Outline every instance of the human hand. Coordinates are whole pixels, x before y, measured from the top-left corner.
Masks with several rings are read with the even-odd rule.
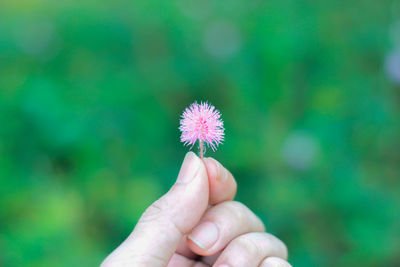
[[[287,249],[283,242],[272,235],[265,232],[265,227],[259,218],[242,203],[233,201],[236,191],[236,183],[232,175],[218,162],[211,158],[200,159],[193,152],[189,152],[186,156],[175,184],[166,194],[156,201],[144,212],[135,228],[128,238],[105,259],[101,266],[106,267],[110,266],[181,267],[187,267],[191,266],[202,267],[210,266],[225,267],[278,266],[282,267],[291,266],[287,261]]]

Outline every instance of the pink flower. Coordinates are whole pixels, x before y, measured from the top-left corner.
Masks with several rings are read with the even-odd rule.
[[[220,118],[221,114],[215,107],[211,105],[206,102],[201,102],[199,105],[196,101],[195,103],[191,104],[189,108],[186,108],[184,112],[180,121],[180,129],[182,133],[181,137],[181,141],[186,145],[193,145],[198,139],[202,150],[202,143],[204,142],[215,151],[217,146],[223,142],[224,138],[224,131],[223,122]]]

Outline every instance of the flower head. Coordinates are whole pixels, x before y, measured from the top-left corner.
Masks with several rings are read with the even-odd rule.
[[[215,151],[217,146],[223,142],[224,138],[224,131],[223,122],[220,118],[221,114],[215,107],[211,105],[206,102],[202,102],[199,104],[195,102],[185,109],[180,121],[180,129],[182,133],[181,137],[181,141],[186,145],[193,145],[198,139],[200,142],[204,142]]]

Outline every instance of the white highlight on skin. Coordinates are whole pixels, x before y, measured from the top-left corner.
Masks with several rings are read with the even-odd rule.
[[[191,235],[190,235],[187,237],[199,247],[204,250],[206,250],[206,247],[197,239]]]
[[[201,162],[199,158],[192,152],[188,152],[185,158],[184,163],[181,168],[176,184],[186,184],[192,181],[197,174],[201,166],[200,167]]]

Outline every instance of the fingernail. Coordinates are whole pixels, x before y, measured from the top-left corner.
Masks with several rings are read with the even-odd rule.
[[[223,169],[224,167],[221,166],[221,163],[220,165],[220,174],[219,176],[221,181],[226,181],[228,178],[228,174],[227,170]]]
[[[219,178],[218,177],[218,167],[216,163],[216,161],[211,158],[204,158],[204,161],[207,167],[207,171],[210,178],[213,177],[215,179]]]
[[[176,183],[180,183],[185,184],[190,182],[196,175],[200,167],[201,161],[196,155],[196,154],[192,152],[188,152],[185,157],[180,170]]]
[[[227,180],[228,176],[227,170],[225,170],[223,166],[217,161],[215,159],[211,158],[214,162],[217,167],[218,172],[217,170],[218,175],[217,176],[217,180],[222,181],[222,182]]]
[[[214,159],[210,157],[209,158],[205,158],[205,161],[208,162],[208,170],[210,175],[214,177],[215,177],[216,180],[219,181],[223,182],[227,180],[228,176],[227,170],[225,170],[223,166],[217,161]]]
[[[217,227],[214,223],[210,222],[204,222],[198,226],[193,229],[191,234],[187,237],[190,239],[198,246],[203,250],[207,250],[211,248],[215,243],[218,239],[219,235],[219,231]]]

